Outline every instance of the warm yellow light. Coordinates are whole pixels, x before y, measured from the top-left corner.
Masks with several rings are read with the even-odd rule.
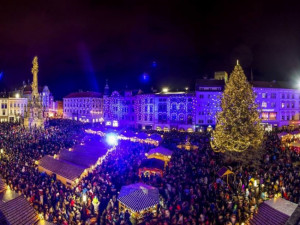
[[[165,87],[162,89],[162,92],[167,93],[169,90],[169,88]]]
[[[16,93],[15,96],[15,98],[20,98],[20,94],[18,93]]]
[[[83,198],[82,199],[84,203],[87,201],[87,197],[86,194],[83,194]]]

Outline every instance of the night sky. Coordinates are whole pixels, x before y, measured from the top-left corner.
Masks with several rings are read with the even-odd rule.
[[[0,74],[0,89],[11,90],[21,85],[24,80],[32,79],[31,70],[33,56],[38,55],[40,64],[39,81],[40,85],[48,85],[57,100],[71,92],[81,89],[98,91],[102,92],[107,78],[112,90],[117,89],[146,87],[151,85],[159,89],[164,85],[174,89],[182,89],[187,86],[193,87],[195,79],[213,75],[215,71],[231,71],[238,57],[248,77],[252,69],[255,80],[291,80],[300,79],[300,11],[298,5],[287,1],[276,2],[246,1],[163,1],[109,1],[102,3],[98,1],[53,0],[49,1],[6,1],[0,5]],[[147,74],[148,81],[142,81],[143,74]]]

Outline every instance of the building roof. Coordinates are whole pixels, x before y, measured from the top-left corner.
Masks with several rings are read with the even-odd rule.
[[[29,225],[36,224],[39,220],[39,219],[36,213],[29,203],[23,196],[19,196],[5,203],[0,205],[0,224],[17,225]]]
[[[55,160],[52,156],[46,155],[38,161],[38,165],[54,173],[70,180],[74,180],[79,177],[80,177],[83,172],[84,172],[85,168],[67,161],[56,159]]]
[[[266,201],[260,205],[257,215],[256,213],[251,221],[250,219],[250,224],[253,225],[257,225],[261,224],[268,225],[275,225],[273,224],[280,225],[284,225],[296,209],[297,208],[297,204],[293,203],[282,198],[275,198],[277,199],[273,199]]]
[[[165,161],[154,158],[150,158],[152,159],[144,159],[141,164],[140,167],[141,168],[150,168],[164,170],[164,162]]]
[[[294,89],[293,84],[292,86],[289,82],[277,81],[270,81],[272,82],[264,81],[252,81],[254,82],[250,82],[254,87],[269,88],[273,88],[290,89]]]
[[[290,89],[294,89],[295,87],[291,84],[289,82],[279,81],[253,81],[251,82],[250,82],[253,87],[260,88],[273,88]],[[224,80],[208,79],[198,79],[196,82],[196,89],[197,91],[197,87],[224,87],[225,85],[225,84]]]
[[[158,204],[159,202],[159,192],[157,188],[141,183],[136,183],[127,186],[123,186],[120,191],[118,198],[118,200],[132,210],[137,212],[154,206]]]
[[[197,86],[200,87],[224,87],[225,83],[224,80],[208,79],[199,79],[197,80],[196,81],[196,88]]]
[[[89,92],[75,92],[68,95],[63,98],[101,98],[102,96],[102,94],[101,93],[88,91]]]
[[[172,151],[164,147],[160,146],[159,147],[151,149],[148,153],[148,155],[154,154],[157,153],[167,156],[171,156],[173,153]]]

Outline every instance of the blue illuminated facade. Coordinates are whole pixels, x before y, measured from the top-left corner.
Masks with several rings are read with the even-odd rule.
[[[219,72],[215,74],[214,79],[202,79],[196,81],[195,91],[191,92],[184,91],[180,92],[169,92],[171,91],[144,93],[140,90],[136,90],[114,91],[110,94],[108,84],[106,84],[103,97],[100,93],[97,97],[99,104],[93,105],[97,108],[92,108],[87,111],[88,113],[93,112],[97,118],[91,118],[87,121],[94,122],[104,122],[106,126],[119,127],[132,127],[142,129],[151,129],[168,131],[173,129],[177,130],[194,131],[204,129],[210,126],[214,127],[216,123],[216,115],[221,109],[221,99],[225,84],[228,77],[227,72]],[[298,126],[300,111],[300,90],[291,88],[286,84],[282,82],[259,82],[255,81],[251,84],[256,95],[256,99],[262,120],[262,124],[269,130],[277,127],[288,126]],[[72,104],[70,110],[70,102],[77,100],[70,100],[69,97],[64,99],[65,113],[65,118],[74,118],[74,112],[79,112],[87,109],[83,106]],[[86,102],[93,102],[95,101],[91,96]],[[86,118],[90,116],[82,115]]]

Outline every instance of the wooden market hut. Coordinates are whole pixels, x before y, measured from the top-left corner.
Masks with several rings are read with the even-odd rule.
[[[161,177],[163,176],[164,166],[164,161],[159,159],[153,158],[149,159],[147,159],[143,160],[139,168],[139,176],[141,177],[142,173],[143,174],[146,176],[155,175],[157,174],[161,176]]]
[[[0,201],[0,224],[3,225],[28,225],[37,224],[39,220],[39,218],[37,214],[33,208],[30,204],[24,197],[24,196],[20,195],[20,196],[6,202]]]
[[[160,146],[159,147],[151,149],[147,154],[146,152],[146,155],[148,159],[155,158],[161,160],[165,161],[164,162],[165,167],[166,166],[170,160],[173,153],[172,151],[164,147]]]
[[[87,175],[98,163],[100,163],[103,157],[107,151],[107,147],[101,142],[93,140],[93,141],[88,140],[69,149],[64,149],[59,152],[59,154],[54,157],[48,155],[44,157],[37,162],[39,171],[41,172],[45,172],[49,175],[55,174],[57,178],[63,183],[68,186],[72,186],[83,177]]]
[[[55,174],[57,179],[61,181],[64,185],[71,186],[75,184],[78,177],[78,179],[82,176],[86,175],[86,172],[84,167],[75,164],[62,160],[58,159],[48,155],[46,155],[38,161],[38,168],[39,172],[45,172],[49,175]]]
[[[157,206],[159,203],[159,192],[157,188],[141,183],[130,184],[132,185],[123,186],[121,189],[118,197],[119,207],[119,213],[128,211],[132,217],[138,220],[143,218],[145,214],[150,213],[152,213],[154,217],[155,215],[156,217]]]

